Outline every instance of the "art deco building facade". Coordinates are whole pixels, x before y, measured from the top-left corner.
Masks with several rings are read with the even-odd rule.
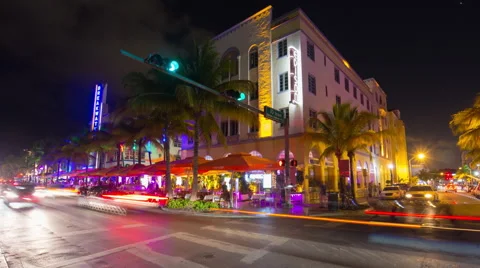
[[[249,96],[245,101],[249,104],[263,110],[265,105],[290,114],[290,157],[299,161],[298,169],[304,171],[305,178],[324,182],[331,188],[336,188],[338,177],[338,168],[334,158],[318,159],[325,145],[314,143],[307,138],[308,122],[311,115],[316,111],[330,111],[335,103],[343,103],[348,102],[362,110],[377,114],[382,117],[372,128],[378,130],[395,125],[398,129],[402,129],[403,142],[399,143],[386,139],[371,148],[373,159],[367,154],[358,153],[356,157],[357,169],[357,185],[360,193],[370,181],[384,185],[391,179],[406,178],[408,174],[408,162],[406,153],[405,132],[399,111],[387,111],[387,96],[374,78],[363,80],[300,8],[272,21],[272,7],[267,7],[214,38],[217,50],[224,57],[237,63],[226,79],[247,79],[258,83],[258,92]],[[248,152],[274,160],[284,158],[284,126],[260,116],[258,124],[247,126],[226,118],[218,118],[220,126],[228,141],[228,147],[218,144],[210,147],[200,146],[200,156],[216,159],[235,152]],[[193,141],[185,139],[182,144],[182,157],[192,156]]]

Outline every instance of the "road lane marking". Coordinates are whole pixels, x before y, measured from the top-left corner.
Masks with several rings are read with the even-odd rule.
[[[5,257],[3,253],[1,247],[0,250],[0,268],[7,268],[9,267]]]
[[[57,268],[64,267],[70,265],[95,259],[123,251],[143,245],[164,240],[175,236],[177,234],[173,233],[174,234],[170,234],[150,239],[126,245],[96,253],[76,258],[66,260],[54,263],[45,267],[52,268]]]
[[[176,238],[201,245],[221,250],[227,252],[245,255],[247,255],[255,250],[255,249],[222,241],[218,240],[211,239],[186,233],[178,233],[173,236]]]
[[[252,239],[266,240],[271,242],[270,245],[273,245],[280,246],[287,242],[290,238],[271,235],[257,233],[231,229],[227,228],[219,228],[212,225],[208,226],[206,226],[201,228],[201,229],[206,230],[225,233],[225,234],[234,235],[245,237]]]
[[[34,238],[18,239],[13,242],[18,243],[23,243],[28,241],[32,241],[32,239],[36,241],[42,239],[53,239],[59,237],[69,237],[73,236],[89,234],[101,232],[106,232],[115,230],[128,229],[142,227],[147,226],[144,224],[138,223],[136,224],[124,225],[114,228],[101,228],[82,230],[78,231],[74,231],[63,233],[56,234],[54,233],[49,235],[36,237]]]
[[[275,229],[275,227],[273,226],[268,225],[264,224],[252,223],[239,220],[238,221],[232,220],[233,221],[228,221],[225,223],[232,224],[241,225],[245,226],[249,226],[261,228],[270,229]]]
[[[145,245],[139,246],[126,251],[140,258],[155,264],[160,264],[164,267],[175,268],[207,268],[207,266],[202,265],[185,259],[180,257],[166,255],[153,250],[149,247]]]

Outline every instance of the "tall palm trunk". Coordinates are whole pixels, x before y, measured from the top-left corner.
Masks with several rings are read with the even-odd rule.
[[[350,167],[350,174],[351,192],[352,198],[355,202],[356,200],[356,186],[355,179],[356,173],[355,175],[356,168],[354,167],[355,161],[355,153],[353,152],[348,152],[349,161]]]
[[[117,144],[117,160],[116,158],[117,162],[117,167],[120,167],[120,163],[121,159],[120,160],[121,156],[121,144]]]
[[[143,143],[141,138],[138,142],[138,164],[141,164],[142,158],[142,151],[143,153],[142,147]]]
[[[343,178],[339,171],[339,184],[341,197],[341,201],[342,205],[345,204],[345,178]],[[337,165],[339,168],[340,164],[341,158],[342,157],[342,153],[340,152],[336,152],[335,155],[337,159]]]
[[[197,200],[198,184],[198,168],[199,146],[199,135],[200,129],[199,122],[200,116],[198,113],[195,117],[194,128],[194,137],[193,158],[193,165],[192,163],[193,175],[191,199],[193,201]]]
[[[164,157],[166,166],[165,183],[165,187],[169,198],[173,197],[173,190],[171,176],[171,169],[170,160],[171,162],[170,155],[170,141],[169,137],[165,137],[164,148]]]

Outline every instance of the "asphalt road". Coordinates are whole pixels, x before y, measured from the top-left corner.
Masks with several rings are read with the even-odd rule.
[[[170,268],[187,267],[334,267],[480,267],[480,232],[470,231],[456,231],[424,228],[418,229],[380,227],[311,220],[288,219],[268,217],[242,219],[238,218],[215,218],[167,214],[155,209],[130,211],[126,216],[110,215],[77,207],[75,199],[59,198],[44,200],[41,205],[31,208],[10,208],[0,203],[0,267],[50,267],[166,267]],[[441,196],[459,201],[470,197],[459,194],[447,194]]]

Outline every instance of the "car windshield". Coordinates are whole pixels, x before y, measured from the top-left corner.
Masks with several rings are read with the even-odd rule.
[[[15,185],[12,190],[17,192],[20,193],[25,194],[29,194],[34,192],[35,188],[33,185]]]
[[[398,191],[399,189],[399,187],[386,187],[385,186],[384,191]]]
[[[433,191],[431,187],[429,186],[414,186],[410,188],[409,191]]]

